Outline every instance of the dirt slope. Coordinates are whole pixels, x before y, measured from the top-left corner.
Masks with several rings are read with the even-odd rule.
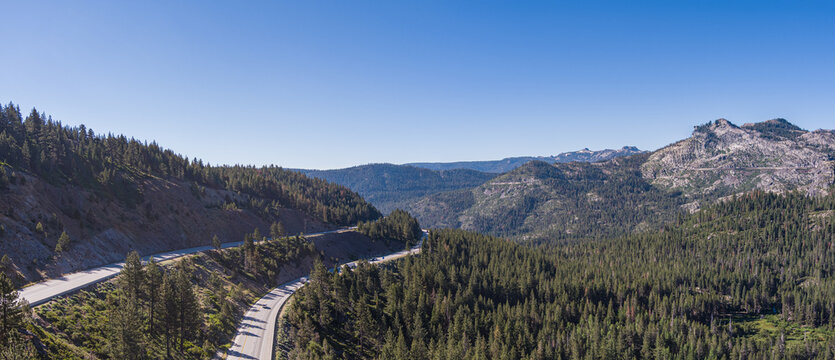
[[[222,242],[242,240],[244,234],[258,227],[265,235],[271,222],[281,220],[289,234],[327,230],[334,227],[314,220],[292,209],[280,209],[278,216],[262,214],[245,206],[227,206],[232,203],[247,204],[249,200],[247,196],[228,191],[203,187],[182,181],[151,178],[142,181],[143,202],[132,207],[123,203],[72,185],[54,185],[17,170],[14,182],[5,190],[0,191],[0,223],[6,231],[0,231],[0,253],[8,256],[12,264],[0,264],[0,269],[12,275],[19,284],[122,260],[127,252],[136,250],[143,255],[170,250],[210,244],[212,236],[216,234]],[[61,231],[66,231],[71,240],[62,254],[54,252]]]

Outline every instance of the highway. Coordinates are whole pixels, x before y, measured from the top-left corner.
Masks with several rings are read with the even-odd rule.
[[[282,307],[292,294],[306,283],[309,278],[305,276],[286,283],[275,288],[256,302],[247,312],[239,325],[238,330],[230,348],[227,352],[227,359],[268,360],[273,359],[273,347],[275,340],[275,329],[278,316]],[[421,243],[412,248],[383,256],[370,259],[369,263],[378,263],[388,261],[420,252]],[[355,261],[345,264],[353,268],[359,261]]]
[[[64,275],[60,277],[47,280],[30,285],[19,290],[20,297],[28,301],[33,306],[42,304],[54,298],[77,290],[96,283],[104,281],[118,275],[124,265],[124,261]],[[158,262],[174,259],[187,255],[215,249],[211,246],[201,246],[180,250],[176,250],[144,257],[142,262],[148,262],[152,258]],[[220,247],[227,248],[241,246],[243,241],[223,243]],[[307,234],[303,235],[308,237],[337,232],[346,230],[344,229]]]

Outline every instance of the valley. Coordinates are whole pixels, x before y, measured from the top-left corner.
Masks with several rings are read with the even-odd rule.
[[[81,1],[11,1],[3,3],[0,103],[0,360],[835,360],[835,75],[834,2],[624,1],[212,1]]]
[[[121,145],[155,154],[156,148],[110,136],[85,138],[79,129],[41,121],[44,116],[34,111],[22,121],[21,137],[40,133],[77,134],[67,143],[76,149],[49,163],[7,159],[3,166],[2,242],[4,283],[20,285],[18,311],[33,306],[31,318],[8,349],[40,358],[183,358],[263,359],[274,356],[290,359],[349,358],[528,358],[605,357],[622,352],[630,358],[685,356],[697,358],[764,354],[779,344],[781,357],[827,356],[832,344],[827,253],[824,242],[832,233],[835,135],[829,130],[805,131],[781,119],[738,126],[722,119],[696,127],[691,137],[655,151],[629,153],[597,161],[529,161],[499,175],[466,168],[434,170],[407,165],[368,165],[348,169],[320,171],[207,166],[172,155],[186,167],[179,173],[126,157],[118,163],[69,160],[89,147]],[[103,172],[122,179],[117,184],[44,174],[43,167],[67,167],[66,173]],[[662,331],[656,323],[677,322],[678,330]],[[491,314],[489,319],[463,325],[477,313]],[[6,118],[20,118],[14,106],[3,107]],[[353,260],[334,275],[324,269]],[[432,228],[421,244],[422,228]],[[813,267],[800,259],[819,259]],[[22,259],[34,253],[40,254],[28,263]],[[590,338],[596,330],[613,329]]]

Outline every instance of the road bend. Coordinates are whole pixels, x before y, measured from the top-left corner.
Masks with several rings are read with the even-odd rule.
[[[303,286],[309,278],[305,276],[278,286],[258,300],[247,312],[239,325],[238,330],[230,348],[226,353],[228,360],[247,359],[272,360],[275,338],[276,323],[282,307],[294,292]],[[388,261],[420,252],[421,243],[413,248],[389,254],[384,256],[367,259],[370,263],[374,264]],[[357,266],[358,260],[344,264],[352,268]]]

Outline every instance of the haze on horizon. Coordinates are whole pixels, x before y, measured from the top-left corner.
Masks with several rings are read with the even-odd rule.
[[[833,127],[835,88],[835,44],[829,38],[835,31],[835,3],[820,1],[803,2],[646,1],[629,4],[615,1],[518,3],[429,1],[420,3],[334,2],[217,4],[201,3],[62,2],[9,2],[0,30],[6,43],[0,65],[5,69],[0,101],[18,103],[25,114],[34,106],[68,125],[84,124],[100,133],[113,132],[157,142],[180,153],[216,164],[273,164],[294,168],[337,168],[368,163],[481,160],[548,155],[585,148],[597,150],[632,145],[650,151],[687,136],[694,126],[723,116],[738,125],[780,117],[809,130]]]

